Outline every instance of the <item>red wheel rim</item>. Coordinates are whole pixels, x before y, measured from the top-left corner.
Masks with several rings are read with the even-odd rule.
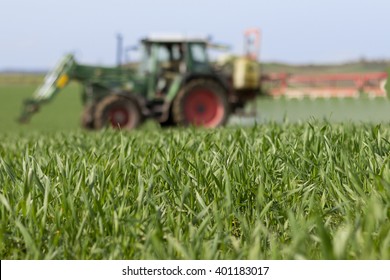
[[[185,99],[184,110],[184,114],[188,123],[193,124],[197,126],[214,127],[218,125],[224,117],[224,113],[225,109],[221,101],[216,94],[211,91],[207,89],[200,89],[191,91]]]
[[[130,119],[130,117],[129,113],[127,109],[123,107],[113,107],[109,112],[109,121],[112,127],[115,128],[120,128],[125,127],[128,123]]]

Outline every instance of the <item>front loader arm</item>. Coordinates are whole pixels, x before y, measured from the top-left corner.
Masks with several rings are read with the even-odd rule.
[[[77,65],[73,56],[70,54],[65,56],[56,66],[54,69],[47,74],[42,85],[38,87],[34,93],[32,98],[25,100],[21,115],[18,120],[23,123],[28,122],[33,114],[39,111],[39,109],[42,104],[50,102],[68,83],[71,78],[74,71]]]

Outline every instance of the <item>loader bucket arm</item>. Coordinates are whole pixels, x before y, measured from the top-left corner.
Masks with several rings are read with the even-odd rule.
[[[24,100],[24,105],[21,114],[19,118],[19,122],[24,123],[28,122],[33,114],[39,111],[39,109],[42,104],[50,102],[68,83],[72,77],[72,73],[77,65],[73,56],[70,54],[63,57],[61,61],[55,66],[55,68],[46,75],[42,84],[38,87],[34,93],[32,98]]]

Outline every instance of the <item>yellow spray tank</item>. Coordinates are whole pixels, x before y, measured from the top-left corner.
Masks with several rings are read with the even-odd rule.
[[[255,28],[249,29],[244,32],[244,41],[245,57],[239,57],[234,60],[233,71],[233,83],[234,89],[239,90],[251,90],[260,88],[260,67],[258,61],[259,52],[260,46],[260,30]]]
[[[239,57],[233,60],[233,86],[235,90],[249,90],[258,89],[260,86],[259,78],[260,76],[260,68],[258,62],[247,57]]]
[[[232,81],[232,86],[235,91],[251,91],[255,90],[260,89],[260,66],[258,60],[259,49],[260,43],[260,31],[257,29],[249,29],[244,32],[244,55],[240,56],[226,54],[221,56],[216,63],[219,68],[224,70],[231,77]]]

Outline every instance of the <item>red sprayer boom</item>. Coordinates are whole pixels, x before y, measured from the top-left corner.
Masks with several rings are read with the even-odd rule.
[[[265,75],[261,77],[263,87],[265,87],[272,96],[302,97],[306,96],[315,97],[357,97],[364,94],[370,97],[381,97],[386,96],[386,91],[385,86],[388,75],[385,71],[378,73],[348,73],[326,74],[303,74],[291,75],[284,73],[277,73]]]

